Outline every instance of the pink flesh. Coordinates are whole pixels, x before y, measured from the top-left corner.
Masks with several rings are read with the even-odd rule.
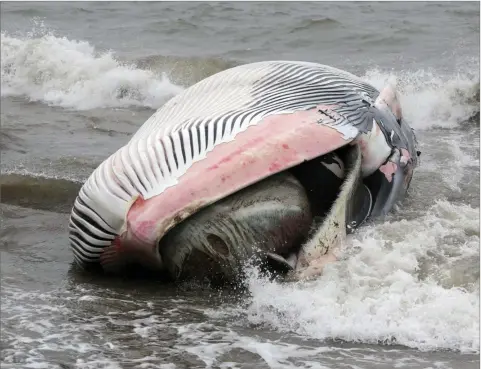
[[[336,130],[317,123],[323,116],[316,108],[306,111],[300,111],[290,114],[282,114],[269,116],[263,119],[258,125],[249,127],[246,131],[237,134],[233,141],[215,146],[213,150],[206,154],[206,158],[193,164],[178,180],[177,184],[158,195],[146,200],[139,197],[129,209],[126,219],[126,230],[120,237],[121,246],[131,249],[147,248],[153,251],[159,240],[169,229],[200,209],[239,190],[259,181],[271,175],[282,171],[301,163],[337,149],[352,141],[352,139],[346,139]]]
[[[397,169],[397,164],[394,163],[390,161],[389,160],[386,164],[382,165],[379,169],[385,176],[389,183],[390,182],[391,182],[395,173]]]

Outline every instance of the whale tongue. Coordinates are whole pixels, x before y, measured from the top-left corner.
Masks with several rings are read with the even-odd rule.
[[[336,260],[335,252],[346,239],[347,232],[359,226],[367,219],[372,207],[372,197],[370,191],[362,182],[361,159],[362,161],[361,150],[358,144],[353,145],[349,145],[346,155],[345,164],[347,171],[347,175],[341,187],[340,193],[323,221],[321,225],[308,242],[305,243],[301,248],[298,255],[298,260],[295,269],[287,276],[287,280],[295,280],[312,278],[321,274],[324,266],[328,263]]]
[[[304,241],[313,220],[307,196],[303,187],[291,174],[285,172],[273,176],[227,197],[203,209],[168,232],[160,242],[159,250],[173,279],[195,279],[226,282],[235,282],[244,265],[248,260],[266,267],[270,270],[283,271],[281,254],[286,255]]]

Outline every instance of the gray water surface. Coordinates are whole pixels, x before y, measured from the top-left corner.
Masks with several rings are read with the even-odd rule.
[[[1,368],[479,368],[479,39],[480,2],[264,2],[209,3],[205,2],[71,2],[1,2],[1,115],[2,225],[0,233],[1,299]],[[328,268],[320,280],[292,285],[268,281],[251,269],[246,292],[214,290],[200,285],[171,286],[149,278],[122,279],[82,274],[72,266],[73,257],[68,246],[68,213],[79,187],[97,165],[125,143],[138,128],[165,101],[202,78],[240,63],[274,59],[304,60],[327,64],[353,72],[380,89],[388,81],[398,84],[405,116],[415,128],[422,152],[421,164],[414,176],[409,198],[385,221],[365,227],[349,239],[345,258]]]

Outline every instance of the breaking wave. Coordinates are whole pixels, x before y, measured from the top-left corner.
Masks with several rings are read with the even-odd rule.
[[[157,74],[151,71],[137,68],[134,64],[122,62],[116,59],[112,52],[99,52],[86,41],[69,40],[65,37],[58,37],[50,33],[41,36],[25,37],[13,37],[1,32],[1,96],[24,96],[31,101],[39,101],[50,105],[79,110],[85,110],[97,108],[138,106],[155,109],[162,105],[166,100],[182,90],[182,87],[173,84],[165,74]]]
[[[158,55],[151,55],[151,56],[139,58],[135,60],[135,65],[139,68],[167,74],[169,79],[175,83],[184,86],[188,86],[221,71],[238,65],[238,63],[220,58],[196,57],[178,57]]]
[[[8,173],[8,171],[3,171],[0,181],[1,191],[1,202],[3,203],[35,209],[39,209],[64,213],[69,213],[83,182],[69,178],[51,177],[41,174],[32,173],[26,170],[20,171],[17,170],[16,173]]]
[[[477,66],[473,64],[472,69],[468,69],[455,75],[448,75],[444,76],[434,71],[428,71],[422,70],[387,73],[377,69],[369,70],[362,78],[380,90],[388,82],[397,86],[400,96],[404,114],[414,129],[419,130],[427,130],[433,128],[461,128],[463,124],[475,123],[479,127],[480,97],[480,91],[479,62]]]
[[[366,227],[349,239],[345,254],[341,261],[328,266],[322,276],[315,281],[286,284],[268,280],[252,270],[249,281],[250,300],[248,304],[220,313],[243,318],[242,324],[258,325],[284,332],[292,332],[311,339],[338,340],[376,344],[396,344],[424,350],[458,350],[462,352],[479,352],[479,210],[465,205],[453,205],[445,201],[438,201],[422,217],[411,220],[392,220],[379,225]],[[212,312],[212,317],[219,316],[219,312]]]
[[[79,110],[113,107],[143,107],[156,109],[185,87],[213,74],[237,65],[235,61],[214,58],[178,57],[154,55],[129,61],[122,61],[111,51],[99,51],[86,41],[71,40],[65,37],[57,36],[50,32],[32,33],[24,37],[14,36],[1,32],[1,96],[23,96],[32,101],[39,101],[50,105]],[[434,71],[426,71],[422,70],[387,73],[377,69],[368,70],[362,78],[381,89],[387,80],[398,86],[404,106],[409,106],[405,113],[415,129],[428,129],[432,127],[453,128],[479,113],[479,75],[477,66],[455,76],[441,76]]]

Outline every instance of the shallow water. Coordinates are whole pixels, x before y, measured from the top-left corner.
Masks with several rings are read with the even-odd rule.
[[[479,3],[386,3],[106,3],[1,3],[1,117],[2,221],[0,250],[2,307],[1,368],[476,368],[479,364]],[[396,82],[401,92],[404,112],[417,133],[421,151],[421,166],[416,170],[408,199],[385,221],[369,225],[350,237],[342,260],[328,267],[321,279],[307,283],[283,284],[267,280],[251,268],[246,292],[220,291],[197,285],[169,286],[155,280],[110,278],[81,274],[71,265],[73,257],[68,247],[67,224],[69,209],[81,183],[101,161],[124,144],[145,120],[169,98],[203,77],[237,64],[268,59],[290,59],[320,62],[351,71],[381,89],[387,80]]]

